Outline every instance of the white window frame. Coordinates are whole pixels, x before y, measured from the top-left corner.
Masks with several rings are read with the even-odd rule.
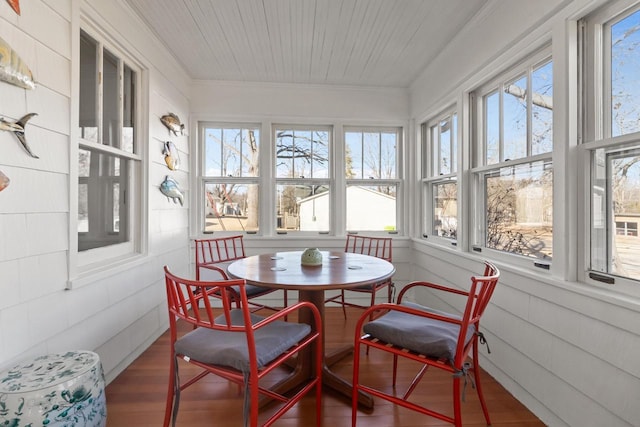
[[[551,46],[547,46],[540,49],[508,70],[499,74],[476,89],[470,92],[470,105],[472,126],[471,151],[472,155],[469,182],[472,190],[470,196],[470,206],[472,210],[470,217],[469,251],[477,252],[505,263],[529,269],[533,269],[537,272],[548,272],[551,268],[551,261],[537,259],[486,247],[485,242],[485,215],[486,209],[483,194],[485,194],[484,177],[491,172],[499,172],[500,169],[539,162],[548,162],[552,165],[553,150],[546,153],[531,155],[531,128],[529,122],[527,126],[527,156],[511,160],[504,160],[503,140],[499,141],[500,162],[496,163],[486,164],[485,120],[484,97],[496,91],[500,93],[503,84],[514,81],[526,73],[528,77],[527,82],[529,92],[531,87],[531,72],[549,61],[553,62]],[[504,112],[500,103],[500,128],[502,125],[502,116]],[[531,108],[531,99],[529,99],[527,109]]]
[[[148,207],[146,185],[147,167],[144,161],[148,152],[146,141],[147,130],[143,125],[145,121],[141,119],[148,115],[145,100],[148,93],[148,79],[145,67],[130,54],[131,48],[126,45],[126,41],[116,40],[102,30],[88,16],[83,16],[78,24],[73,25],[74,36],[72,54],[76,66],[72,68],[72,81],[77,82],[72,88],[71,105],[71,112],[73,123],[70,134],[71,141],[78,142],[70,146],[70,159],[69,266],[69,278],[66,289],[76,288],[112,274],[114,269],[143,262],[146,254],[146,214]],[[79,128],[79,124],[80,38],[81,29],[98,43],[101,49],[106,49],[120,59],[120,73],[122,73],[122,61],[135,72],[136,82],[134,139],[137,145],[134,153],[83,139]],[[129,237],[128,241],[103,247],[81,251],[78,250],[78,189],[79,183],[78,156],[80,148],[87,148],[114,155],[137,163],[131,172],[127,198],[128,202]],[[102,92],[100,88],[98,96],[98,127],[102,127]],[[122,95],[122,81],[120,81],[120,98]],[[98,60],[101,69],[101,54]],[[122,110],[120,116],[122,120]]]
[[[285,123],[272,124],[271,135],[272,141],[271,162],[273,174],[273,187],[271,187],[273,204],[274,208],[272,215],[274,223],[270,224],[269,228],[273,230],[273,235],[284,236],[306,236],[329,235],[335,234],[336,223],[335,218],[334,211],[336,196],[335,171],[335,142],[334,125],[329,125],[311,124],[307,125],[303,124],[289,124]],[[329,138],[327,174],[327,178],[281,178],[277,177],[277,159],[276,155],[277,137],[276,135],[278,130],[309,131],[318,131],[327,132]],[[280,185],[310,185],[319,186],[326,185],[329,189],[328,200],[329,206],[327,214],[329,223],[327,230],[277,230],[277,204],[276,200],[277,196],[277,187]]]
[[[444,109],[421,124],[422,157],[421,162],[421,188],[423,200],[422,207],[423,211],[421,227],[421,237],[435,243],[457,247],[461,232],[460,209],[460,184],[458,178],[458,172],[461,168],[459,162],[461,157],[460,116],[457,110],[457,104]],[[433,233],[434,215],[434,186],[448,184],[455,183],[457,188],[457,216],[456,237],[440,236]],[[451,164],[449,173],[442,173],[440,168],[441,152],[440,136],[443,135],[439,124],[448,119],[457,126],[450,133],[450,142]],[[434,138],[432,131],[434,127],[438,128],[437,138]]]
[[[370,235],[395,235],[401,233],[401,205],[402,185],[401,172],[402,134],[402,130],[400,127],[378,126],[350,126],[345,125],[343,128],[342,137],[343,146],[342,153],[342,164],[346,166],[346,133],[395,133],[396,137],[396,161],[395,168],[396,174],[395,178],[381,178],[377,179],[355,178],[346,178],[346,168],[345,172],[345,199],[343,205],[345,208],[345,225],[347,212],[346,211],[346,190],[349,185],[356,186],[360,185],[365,186],[377,186],[392,185],[396,187],[395,230],[371,230],[359,229],[355,230],[345,229],[346,233],[358,234],[359,233]]]
[[[203,235],[233,235],[238,234],[257,235],[261,235],[265,226],[263,219],[264,210],[269,208],[263,199],[263,191],[258,192],[259,205],[258,210],[259,214],[258,223],[258,229],[249,231],[237,230],[205,231],[206,213],[206,203],[203,197],[205,190],[207,184],[227,184],[256,185],[260,186],[264,179],[263,158],[266,147],[265,138],[268,142],[268,135],[266,139],[261,124],[254,122],[219,122],[202,120],[197,123],[199,147],[198,153],[200,153],[198,172],[198,195],[196,204],[197,218],[195,222],[197,223],[197,232]],[[209,176],[205,174],[206,170],[206,160],[205,156],[206,152],[204,130],[206,127],[220,129],[238,129],[247,130],[251,129],[259,131],[258,151],[258,176],[254,177],[237,177]]]
[[[611,118],[611,101],[608,95],[611,91],[611,67],[607,60],[610,56],[608,28],[609,23],[619,21],[640,9],[637,1],[621,0],[607,4],[579,22],[581,63],[584,78],[581,95],[584,105],[580,128],[583,143],[578,146],[580,167],[584,170],[582,183],[583,207],[585,218],[580,246],[584,248],[582,257],[578,258],[578,279],[595,287],[634,296],[640,296],[640,280],[592,269],[591,249],[593,236],[592,231],[592,157],[598,149],[613,153],[627,149],[640,148],[640,131],[613,137]],[[607,252],[610,256],[611,241],[615,236],[615,228],[608,227],[608,232],[605,237],[608,247]],[[609,202],[605,192],[605,204]]]

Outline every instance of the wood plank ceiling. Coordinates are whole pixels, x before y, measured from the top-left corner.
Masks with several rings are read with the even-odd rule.
[[[151,28],[193,79],[396,87],[408,87],[426,66],[488,0],[125,0]]]

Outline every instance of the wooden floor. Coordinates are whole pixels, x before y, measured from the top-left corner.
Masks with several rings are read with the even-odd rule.
[[[163,422],[169,359],[168,350],[168,333],[165,333],[131,365],[106,388],[108,416],[107,427],[160,427]],[[214,376],[210,375],[183,392],[176,427],[242,426],[242,397],[237,386]],[[493,427],[524,427],[545,426],[538,419],[487,374],[483,372],[483,385]],[[358,426],[390,426],[409,427],[450,425],[439,420],[402,408],[397,407],[383,400],[376,400],[374,409],[369,413],[359,411]],[[435,370],[427,374],[414,393],[416,402],[427,403],[438,410],[451,412],[451,383],[449,374]],[[359,314],[359,309],[349,309],[346,323],[340,309],[331,307],[326,309],[326,346],[328,350],[353,341],[355,320]],[[349,401],[326,390],[323,395],[322,409],[323,427],[343,427],[351,425],[351,410]],[[389,356],[371,350],[370,355],[362,357],[361,377],[369,384],[389,384],[391,375]],[[309,427],[315,425],[315,402],[313,397],[307,397],[273,425],[285,427]],[[466,401],[462,403],[464,426],[486,426],[475,390],[466,386]],[[399,365],[399,393],[403,392],[402,385],[409,383],[417,367],[407,362]],[[350,380],[352,371],[352,357],[350,356],[331,367],[335,372]],[[180,372],[184,375],[195,372],[191,365],[180,363]],[[264,414],[271,410],[266,407]]]

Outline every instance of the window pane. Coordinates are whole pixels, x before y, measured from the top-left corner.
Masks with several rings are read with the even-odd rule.
[[[611,26],[611,47],[611,108],[612,136],[618,136],[640,131],[640,101],[640,10],[630,15]]]
[[[346,177],[349,179],[393,179],[397,177],[396,162],[397,164],[397,146],[398,140],[396,132],[361,132],[349,131],[345,133],[345,145]]]
[[[486,230],[485,241],[486,247],[512,253],[535,258],[551,259],[552,255],[552,170],[550,164],[541,162],[526,164],[503,168],[498,171],[485,175]]]
[[[125,189],[129,188],[129,169],[133,162],[114,155],[88,149],[79,149],[79,188],[78,211],[78,246],[80,251],[111,245],[129,240],[128,231],[128,211],[125,196]]]
[[[532,155],[551,152],[553,148],[553,120],[552,122],[553,96],[552,62],[549,62],[544,65],[536,69],[532,73],[532,142]]]
[[[329,187],[325,185],[316,185],[300,183],[298,184],[281,184],[276,186],[277,198],[276,202],[277,212],[277,222],[276,227],[278,231],[296,230],[305,231],[329,231],[330,223],[330,196]]]
[[[603,149],[597,150],[592,157],[592,239],[592,270],[604,272],[640,280],[640,243],[637,233],[640,216],[640,147],[629,150],[608,153]]]
[[[438,183],[432,184],[433,204],[433,216],[432,233],[437,236],[455,239],[457,238],[457,184],[454,180],[453,182]]]
[[[258,177],[259,165],[259,141],[260,137],[258,129],[228,128],[204,127],[204,134],[204,175],[211,177]]]
[[[451,127],[451,119],[449,118],[440,122],[440,151],[439,174],[447,174],[451,173],[452,169],[452,154],[451,146],[452,142],[451,140],[452,136]]]
[[[392,231],[396,230],[396,192],[397,190],[395,185],[348,185],[346,192],[346,227],[347,231]]]
[[[512,160],[526,157],[527,153],[527,78],[524,76],[513,82],[506,84],[504,88],[503,110],[504,114],[503,128],[504,160]]]
[[[123,97],[122,104],[123,116],[122,139],[122,149],[127,152],[134,153],[135,147],[135,113],[136,73],[129,67],[125,64],[124,68],[123,83]]]
[[[103,57],[103,125],[102,144],[114,147],[121,148],[119,131],[120,127],[119,108],[119,62],[117,58],[107,50],[104,50]]]
[[[221,183],[213,184],[209,183],[205,185],[205,222],[204,231],[210,232],[219,231],[258,231],[259,219],[259,188],[258,184],[247,184]]]
[[[97,79],[98,74],[97,67],[97,43],[85,33],[81,31],[80,42],[80,70],[79,105],[79,124],[81,137],[87,140],[94,142],[98,142],[97,95],[98,84]]]
[[[485,97],[485,126],[486,156],[485,161],[487,165],[500,162],[500,106],[499,93],[495,92]]]
[[[327,178],[329,174],[329,132],[316,130],[276,130],[276,169],[278,178]]]

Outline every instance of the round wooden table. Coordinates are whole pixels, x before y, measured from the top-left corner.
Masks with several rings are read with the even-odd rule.
[[[348,289],[376,283],[390,278],[395,272],[393,264],[380,258],[359,254],[336,251],[322,251],[323,259],[321,266],[307,266],[301,265],[302,250],[258,255],[237,260],[228,266],[228,274],[236,278],[245,279],[247,283],[269,288],[293,290],[299,291],[299,301],[309,301],[317,307],[324,322],[324,290]],[[324,357],[323,384],[328,387],[350,398],[352,394],[352,385],[331,371],[329,366],[353,351],[353,345]],[[313,352],[309,351],[302,354],[292,375],[277,385],[277,390],[282,391],[295,387],[308,378],[312,371],[313,363]],[[359,403],[366,408],[373,408],[373,398],[369,395],[362,392],[359,396]],[[303,309],[299,322],[312,323],[311,318]],[[324,333],[322,343],[324,347]]]

